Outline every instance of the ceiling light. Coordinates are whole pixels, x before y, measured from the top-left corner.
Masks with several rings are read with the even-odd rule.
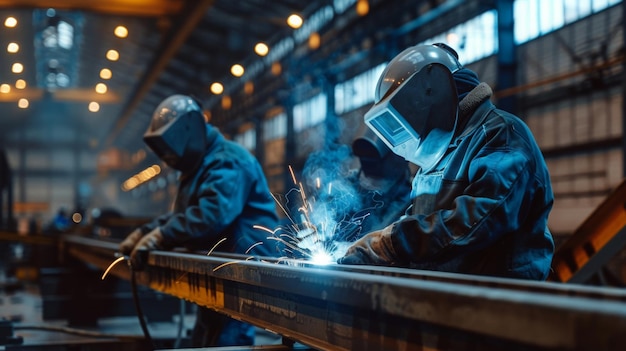
[[[29,104],[29,102],[28,100],[24,98],[20,98],[18,101],[18,107],[23,109],[28,108]]]
[[[89,103],[88,108],[90,112],[98,112],[100,108],[100,106],[97,102],[93,101]]]
[[[117,61],[119,58],[119,54],[116,50],[110,49],[112,50],[108,50],[106,54],[106,58],[110,60],[111,61]]]
[[[102,83],[98,83],[95,88],[95,91],[100,94],[105,94],[107,92],[107,88],[106,84]]]
[[[296,29],[301,27],[303,23],[303,20],[299,15],[295,14],[291,14],[287,19],[287,24],[292,28]]]
[[[15,84],[15,87],[18,89],[24,89],[26,86],[26,81],[22,79],[18,79]]]
[[[251,95],[254,91],[254,83],[250,81],[247,81],[244,85],[244,91],[247,95]]]
[[[264,56],[268,54],[269,50],[268,46],[266,44],[262,43],[257,43],[254,48],[255,52],[256,53],[260,56]]]
[[[319,48],[321,44],[321,38],[319,34],[320,33],[314,32],[310,35],[308,42],[308,45],[311,50],[315,50]]]
[[[356,11],[359,16],[365,16],[369,11],[369,4],[368,0],[358,0],[356,6]]]
[[[273,75],[277,76],[281,74],[282,70],[282,65],[278,62],[273,62],[271,66],[271,71]]]
[[[10,42],[7,47],[7,52],[12,53],[17,53],[19,50],[19,45],[16,43]]]
[[[17,20],[13,17],[7,17],[4,23],[5,27],[12,28],[16,26],[17,24]]]
[[[224,110],[229,110],[232,106],[232,102],[231,98],[227,95],[223,96],[223,97],[221,101],[221,105]]]
[[[210,90],[213,94],[217,95],[221,94],[224,90],[224,88],[222,84],[218,82],[216,82],[212,84],[211,83]]]
[[[11,89],[11,88],[9,84],[1,84],[0,87],[0,93],[9,93]]]
[[[23,72],[23,65],[20,63],[14,63],[12,66],[12,72],[18,74]]]
[[[107,80],[111,78],[112,76],[112,71],[106,68],[102,68],[100,72],[100,78]]]
[[[244,68],[240,64],[236,64],[231,67],[231,73],[236,77],[241,77],[244,73]]]
[[[126,38],[128,35],[128,31],[126,27],[122,26],[117,26],[114,31],[115,36],[116,36],[120,38]]]

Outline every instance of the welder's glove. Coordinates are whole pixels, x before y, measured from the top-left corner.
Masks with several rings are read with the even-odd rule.
[[[338,264],[361,265],[392,265],[397,261],[396,255],[391,242],[391,233],[393,224],[381,230],[370,232],[352,244],[347,250],[345,255],[337,260]]]
[[[143,235],[140,229],[136,229],[128,235],[119,245],[119,252],[124,255],[128,255],[130,254],[132,250],[139,241]]]
[[[157,227],[151,231],[141,238],[134,247],[130,255],[131,266],[136,267],[142,267],[144,262],[141,261],[145,258],[145,252],[153,250],[163,249],[163,236],[159,227]]]

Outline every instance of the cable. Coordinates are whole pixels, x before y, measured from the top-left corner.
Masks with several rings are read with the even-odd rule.
[[[134,303],[139,321],[143,332],[145,337],[146,343],[154,349],[154,345],[145,321],[144,315],[141,308],[138,296],[137,289],[136,277],[135,272],[131,264],[131,282],[132,294]]]
[[[179,321],[178,326],[177,337],[174,344],[174,348],[179,348],[182,340],[182,334],[184,322],[185,310],[185,301],[184,299],[180,299],[180,305]]]
[[[137,340],[139,337],[128,335],[118,335],[114,334],[91,331],[66,327],[61,326],[45,325],[27,325],[17,325],[12,328],[15,330],[39,330],[59,332],[76,335],[90,337],[97,337],[112,338],[133,340]]]

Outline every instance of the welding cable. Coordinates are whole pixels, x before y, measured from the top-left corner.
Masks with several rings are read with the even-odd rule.
[[[121,335],[91,331],[60,326],[48,325],[25,324],[14,326],[13,330],[39,330],[65,333],[88,337],[107,338],[114,338],[122,340],[134,340],[141,339],[136,336],[128,335]]]
[[[151,346],[154,350],[154,345],[146,323],[144,315],[141,308],[137,290],[137,286],[135,270],[133,269],[131,264],[131,287],[133,299],[139,321],[147,344]]]
[[[182,341],[182,334],[184,322],[185,310],[186,304],[185,306],[185,301],[184,299],[180,299],[180,304],[179,321],[178,326],[177,337],[174,344],[174,348],[179,348]]]

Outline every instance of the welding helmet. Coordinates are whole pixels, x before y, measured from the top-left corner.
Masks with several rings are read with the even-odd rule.
[[[359,158],[362,173],[368,178],[383,179],[397,179],[400,175],[404,175],[408,168],[407,162],[401,157],[393,153],[381,138],[368,128],[364,134],[353,141],[352,146],[353,154]]]
[[[143,138],[148,147],[163,161],[169,166],[179,171],[186,172],[195,168],[199,163],[207,146],[206,125],[201,107],[194,99],[185,95],[172,95],[161,102],[154,112],[148,129]]]
[[[376,133],[394,153],[428,171],[438,163],[445,153],[453,137],[458,117],[458,99],[456,87],[452,74],[462,68],[453,50],[443,44],[417,45],[404,50],[389,63],[381,75],[376,87],[374,105],[365,115],[365,124]]]

